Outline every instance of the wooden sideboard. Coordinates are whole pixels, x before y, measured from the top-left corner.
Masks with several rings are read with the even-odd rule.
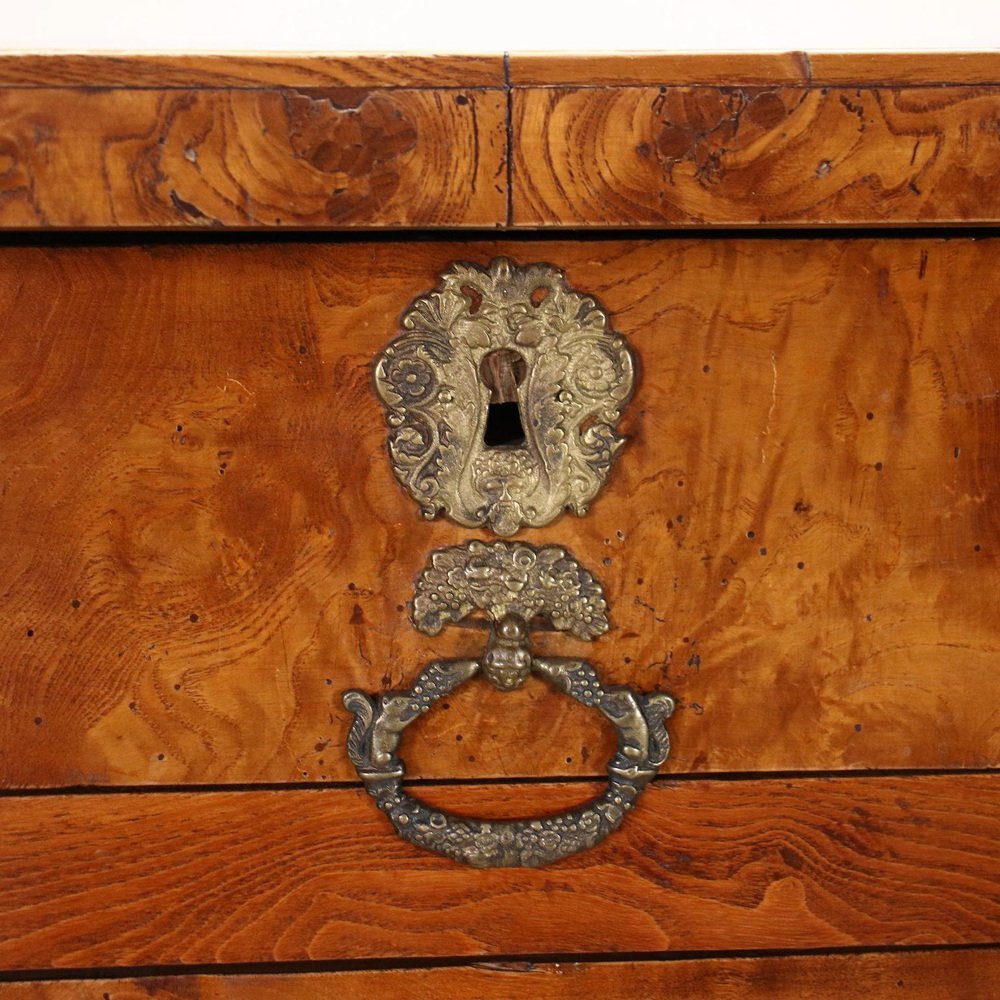
[[[84,998],[645,997],[979,1000],[1000,996],[1000,230],[1000,55],[468,56],[464,57],[6,56],[0,64],[0,1000]],[[409,620],[415,582],[431,551],[494,535],[443,517],[427,521],[393,475],[372,367],[408,309],[456,260],[484,267],[497,258],[552,265],[601,307],[637,357],[636,389],[619,425],[626,442],[590,510],[518,532],[516,541],[566,547],[603,583],[612,629],[593,643],[545,632],[534,640],[542,654],[588,657],[606,682],[672,695],[671,755],[622,827],[597,847],[546,867],[473,869],[403,842],[367,797],[344,748],[352,720],[341,694],[405,687],[430,659],[479,655],[469,628],[422,635]],[[407,780],[434,808],[499,819],[558,812],[595,794],[615,738],[600,718],[534,679],[513,694],[470,683],[414,724],[406,739]]]

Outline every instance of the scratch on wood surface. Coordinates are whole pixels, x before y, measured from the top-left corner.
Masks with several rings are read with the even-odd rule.
[[[765,428],[763,432],[763,436],[769,436],[772,417],[776,407],[777,395],[778,373],[775,353],[771,351],[772,381],[772,392],[771,403],[768,411]],[[766,461],[766,447],[762,444],[761,451],[761,461],[763,465]]]
[[[253,397],[254,393],[250,390],[239,380],[231,377],[227,377],[225,382],[231,382],[236,384],[248,394]],[[224,385],[221,391],[228,391],[228,386]]]

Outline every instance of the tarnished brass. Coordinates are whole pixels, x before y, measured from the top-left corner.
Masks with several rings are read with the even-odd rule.
[[[592,847],[616,829],[670,752],[664,723],[675,707],[671,697],[658,693],[642,694],[624,686],[604,687],[590,662],[572,658],[534,656],[528,641],[529,630],[542,617],[554,628],[591,640],[608,629],[607,608],[600,584],[562,548],[476,541],[435,552],[417,584],[412,617],[417,628],[431,635],[475,610],[485,611],[492,623],[484,653],[476,658],[436,660],[419,673],[411,688],[374,697],[353,689],[343,694],[344,705],[356,715],[347,740],[348,753],[368,791],[404,840],[476,867],[538,867]],[[561,691],[603,713],[617,729],[618,748],[608,765],[609,784],[601,795],[581,807],[556,816],[512,821],[467,819],[433,809],[401,789],[405,766],[396,754],[403,729],[459,685],[481,673],[501,691],[518,688],[532,671]]]
[[[456,263],[445,272],[437,289],[417,299],[402,318],[402,332],[378,355],[374,383],[387,412],[389,452],[394,473],[430,518],[442,511],[464,526],[489,525],[498,535],[511,535],[523,526],[545,526],[566,509],[582,516],[604,483],[623,440],[615,428],[633,390],[634,360],[624,338],[609,328],[607,315],[592,299],[569,288],[561,271],[541,262],[521,267],[499,257],[487,267]]]

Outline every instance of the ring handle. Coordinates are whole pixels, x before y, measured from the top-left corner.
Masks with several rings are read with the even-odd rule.
[[[583,659],[534,657],[527,645],[528,623],[519,613],[508,611],[492,629],[484,658],[439,660],[428,664],[408,690],[390,692],[374,698],[354,689],[343,693],[344,704],[355,716],[347,741],[348,754],[370,794],[404,840],[475,867],[538,867],[593,847],[616,829],[669,754],[669,739],[664,723],[674,709],[674,701],[664,693],[640,694],[625,686],[604,687],[592,665]],[[603,793],[582,806],[559,815],[512,821],[465,818],[432,808],[402,789],[404,766],[397,753],[403,730],[444,696],[480,673],[502,690],[517,688],[532,671],[584,705],[596,708],[616,726],[618,747],[608,765],[608,783]]]
[[[582,704],[597,708],[617,728],[618,748],[608,765],[608,783],[603,793],[581,807],[553,816],[512,821],[465,818],[432,808],[401,788],[405,767],[396,752],[404,728],[481,669],[478,660],[435,660],[422,671],[409,691],[391,692],[374,699],[355,689],[343,694],[344,705],[356,715],[348,739],[348,753],[368,791],[404,840],[475,867],[538,867],[593,847],[616,829],[669,753],[669,739],[663,722],[673,712],[673,700],[665,694],[639,695],[626,686],[604,688],[591,664],[582,660],[534,657],[533,670]]]

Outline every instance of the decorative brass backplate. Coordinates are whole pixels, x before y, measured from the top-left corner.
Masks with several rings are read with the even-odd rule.
[[[623,440],[615,428],[634,387],[634,360],[625,339],[609,328],[607,315],[592,299],[569,288],[561,271],[541,262],[521,267],[499,257],[487,269],[471,264],[452,264],[437,289],[417,299],[402,318],[403,331],[378,355],[374,385],[387,410],[388,448],[394,473],[430,518],[442,511],[469,528],[487,524],[499,535],[511,535],[523,526],[544,526],[566,509],[582,516],[604,483]],[[506,428],[490,427],[502,414]]]
[[[527,637],[536,617],[544,616],[553,627],[590,640],[609,628],[601,585],[561,548],[472,541],[463,546],[436,551],[417,584],[412,620],[421,631],[436,635],[444,625],[478,609],[487,613],[492,623],[485,651],[476,658],[436,660],[419,673],[411,688],[371,697],[355,689],[344,693],[344,705],[356,715],[347,740],[348,753],[368,791],[404,840],[476,867],[539,867],[596,845],[617,828],[669,753],[669,739],[663,723],[675,706],[669,695],[637,693],[625,686],[604,687],[591,663],[573,658],[534,656]],[[581,807],[556,816],[514,821],[479,820],[455,816],[429,807],[401,789],[405,766],[396,754],[403,729],[459,685],[481,673],[496,687],[506,691],[518,688],[532,671],[584,705],[597,708],[617,728],[618,748],[608,765],[609,784],[601,795]]]

